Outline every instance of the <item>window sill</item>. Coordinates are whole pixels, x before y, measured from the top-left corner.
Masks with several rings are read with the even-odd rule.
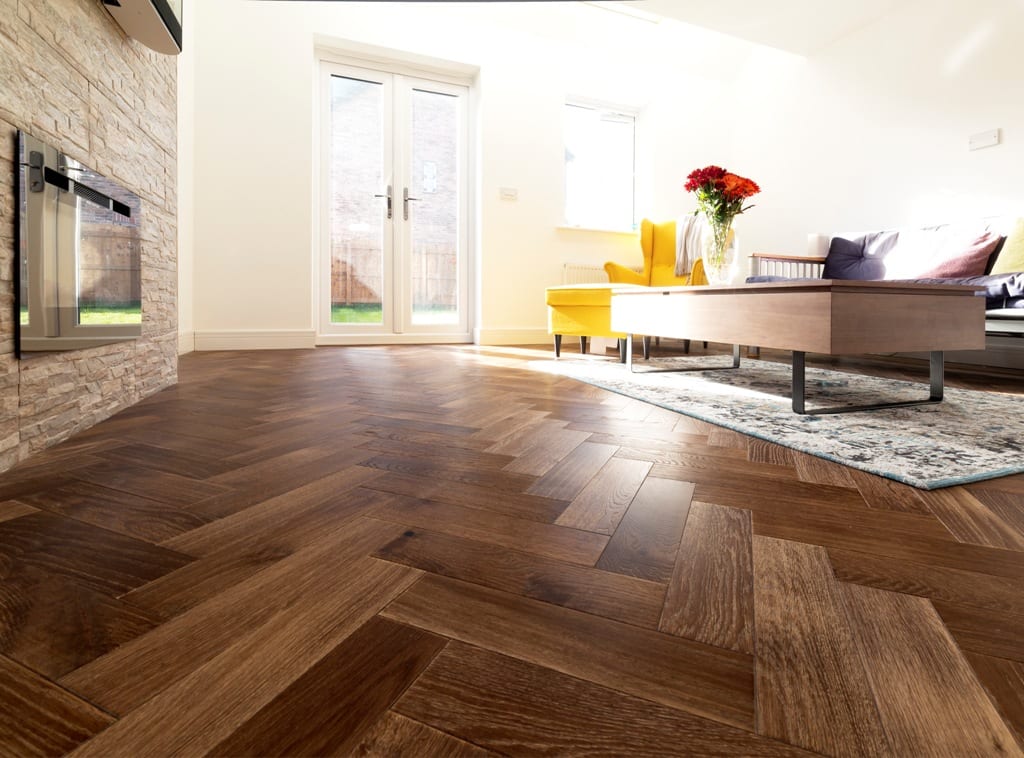
[[[625,229],[603,228],[563,225],[556,226],[556,229],[560,230],[586,232],[592,233],[615,234],[630,235],[634,236],[639,234],[639,229]]]

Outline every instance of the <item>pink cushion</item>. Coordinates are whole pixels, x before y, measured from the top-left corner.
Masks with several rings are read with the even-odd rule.
[[[920,274],[919,278],[935,278],[980,276],[986,274],[989,258],[1001,239],[999,235],[989,232],[985,232],[966,239],[957,240],[954,244],[944,245],[933,260],[933,266]]]

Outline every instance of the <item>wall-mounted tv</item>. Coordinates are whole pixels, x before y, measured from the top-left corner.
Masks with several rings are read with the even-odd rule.
[[[182,0],[103,0],[104,4],[114,18],[129,36],[158,52],[171,55],[179,54],[182,49]]]

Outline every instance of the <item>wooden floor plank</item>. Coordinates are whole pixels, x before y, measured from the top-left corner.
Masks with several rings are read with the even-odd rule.
[[[885,478],[854,469],[849,469],[849,474],[868,507],[886,510],[893,510],[924,514],[931,514],[923,500],[919,490],[904,484]]]
[[[142,636],[62,678],[61,683],[115,714],[127,713],[189,675],[230,648],[244,635],[266,625],[279,616],[291,617],[300,608],[362,585],[365,578],[351,568],[355,562],[367,568],[365,555],[400,534],[401,529],[392,524],[360,519],[349,531],[312,544],[234,587],[230,592],[215,597],[170,620],[150,633]],[[324,577],[347,577],[340,587],[324,581]]]
[[[999,611],[975,606],[935,600],[933,604],[949,631],[963,650],[1017,661],[1024,662],[1024,614]]]
[[[89,482],[75,481],[62,486],[25,496],[22,501],[38,508],[65,515],[74,519],[146,541],[157,542],[199,527],[208,522],[204,517],[150,498],[124,492]]]
[[[525,491],[534,481],[535,477],[527,474],[509,471],[482,470],[470,465],[448,467],[445,462],[421,458],[416,456],[379,454],[366,459],[361,465],[394,474],[438,479],[445,478],[458,482],[477,485],[486,485],[497,491],[520,493]]]
[[[26,565],[112,597],[119,595],[178,568],[191,561],[189,557],[171,550],[48,512],[39,511],[16,519],[0,522],[0,565],[6,560],[7,564]],[[16,576],[16,571],[8,567],[7,576]]]
[[[809,454],[793,451],[794,463],[798,478],[802,481],[832,486],[848,488],[855,488],[855,482],[850,473],[851,468]]]
[[[578,446],[568,455],[531,485],[527,492],[534,495],[556,499],[573,500],[600,471],[618,449],[614,446],[584,442]]]
[[[24,503],[13,500],[0,502],[0,522],[18,518],[36,512],[38,509]]]
[[[1013,550],[1024,551],[1024,533],[1009,525],[994,512],[967,491],[943,489],[921,493],[926,505],[957,539],[963,542]]]
[[[1021,755],[1013,736],[998,714],[929,602],[925,599],[854,585],[844,585],[842,593],[849,613],[852,629],[862,649],[875,698],[887,735],[896,755]]]
[[[661,756],[672,755],[729,756],[789,756],[810,754],[746,732],[492,652],[453,641],[401,699],[394,710],[468,741],[505,755]]]
[[[75,478],[111,489],[160,501],[173,506],[181,506],[205,497],[209,497],[225,492],[226,488],[210,481],[200,481],[192,478],[164,472],[155,471],[145,466],[128,464],[114,461],[106,461],[76,469],[72,472]]]
[[[606,463],[597,474],[564,510],[555,522],[562,526],[609,535],[613,534],[651,468],[649,462],[614,458]]]
[[[394,496],[390,500],[371,509],[368,515],[417,529],[424,529],[544,556],[560,559],[567,562],[594,566],[609,540],[606,536],[538,522],[510,517],[473,508],[468,508],[439,502]]]
[[[352,752],[370,726],[383,715],[445,645],[443,638],[374,616],[212,749],[213,755],[276,755],[299,756],[346,755]]]
[[[1024,749],[1024,663],[967,652],[965,656],[979,680],[988,692],[993,702],[1007,724],[1014,732],[1020,748]]]
[[[115,721],[112,717],[25,667],[0,655],[0,753],[11,756],[51,756],[65,754]]]
[[[751,462],[793,467],[795,463],[793,451],[781,445],[763,440],[751,438],[748,442],[747,451],[748,458]]]
[[[62,581],[60,576],[33,565],[16,565],[3,576],[0,592],[0,652],[52,679],[56,679],[155,628],[163,620],[161,616],[122,599],[115,598],[78,583]]]
[[[368,557],[350,566],[354,579],[327,591],[310,593],[301,601],[246,632],[215,657],[194,668],[190,673],[164,688],[78,749],[77,755],[105,757],[113,753],[161,755],[206,753],[214,749],[357,629],[389,601],[413,583],[420,572]],[[258,677],[241,664],[254,659],[261,660]]]
[[[538,477],[542,476],[552,469],[555,465],[588,439],[589,434],[585,432],[573,431],[563,428],[547,429],[545,434],[535,437],[532,445],[504,468],[509,473],[527,474]],[[493,446],[490,451],[497,451],[499,446]]]
[[[265,539],[271,539],[287,531],[314,532],[332,523],[340,523],[380,500],[369,490],[354,491],[362,484],[376,478],[376,472],[357,466],[351,466],[276,496],[268,498],[259,504],[162,542],[165,547],[194,556],[206,556],[238,546],[249,548]]]
[[[830,548],[827,553],[838,580],[905,594],[921,596],[939,601],[976,606],[993,611],[1024,615],[1024,592],[1020,581],[976,572],[945,568],[929,564]]]
[[[751,731],[753,727],[753,677],[750,657],[552,605],[428,574],[381,613],[388,618],[614,689]]]
[[[648,628],[656,629],[665,593],[663,585],[488,544],[430,532],[417,530],[408,532],[374,553],[377,557],[401,563],[425,571]]]
[[[833,578],[827,556],[822,548],[754,536],[753,549],[757,649],[756,660],[758,733],[833,756],[877,756],[892,755],[844,606],[838,583]]]
[[[370,758],[395,758],[399,756],[443,756],[447,758],[481,758],[497,754],[456,738],[448,734],[427,726],[419,722],[393,712],[388,712],[369,728],[353,752],[353,754]]]
[[[748,511],[695,502],[691,504],[658,628],[664,632],[748,654],[754,653],[754,615],[751,517]]]
[[[666,582],[670,579],[693,492],[693,484],[648,477],[640,488],[597,563],[598,568],[654,581]]]

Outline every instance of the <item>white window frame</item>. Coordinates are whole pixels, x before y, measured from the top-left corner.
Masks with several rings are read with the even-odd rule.
[[[633,130],[630,180],[631,184],[629,219],[624,224],[618,225],[601,220],[607,218],[607,214],[594,214],[595,218],[570,218],[570,191],[567,160],[563,162],[564,177],[563,182],[563,222],[566,227],[580,229],[593,229],[618,232],[633,232],[638,228],[637,207],[637,187],[638,153],[637,138],[640,120],[640,112],[638,108],[570,96],[565,99],[563,109],[573,107],[586,109],[611,117],[631,119]],[[568,135],[563,132],[563,146],[568,151]]]

